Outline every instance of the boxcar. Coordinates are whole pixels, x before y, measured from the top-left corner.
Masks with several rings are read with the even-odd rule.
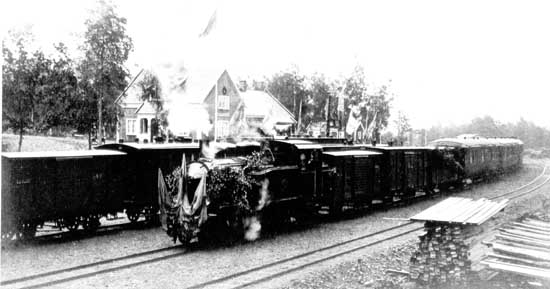
[[[122,144],[108,144],[98,147],[98,149],[113,150],[120,151],[126,153],[129,162],[128,169],[133,171],[127,181],[128,188],[124,199],[127,214],[130,221],[136,222],[142,213],[148,219],[154,218],[158,211],[158,170],[160,169],[164,175],[170,174],[176,167],[181,166],[183,154],[185,154],[187,164],[199,158],[200,152],[198,143],[180,143],[158,144],[147,144],[126,143]]]
[[[25,152],[13,153],[2,153],[2,239],[11,239],[16,235],[26,237],[32,237],[35,233],[37,226],[51,220],[72,230],[81,225],[88,229],[95,229],[99,224],[100,216],[119,211],[123,209],[124,183],[126,176],[126,154],[121,152],[95,150],[85,151]]]
[[[362,148],[369,151],[374,151],[382,153],[382,177],[383,191],[386,192],[385,199],[387,202],[398,201],[404,199],[415,197],[418,192],[427,193],[432,191],[431,183],[431,167],[430,167],[433,148],[421,147],[398,147],[376,146],[363,146]]]
[[[339,214],[344,206],[358,207],[371,206],[374,201],[383,201],[381,170],[382,153],[370,151],[358,150],[346,150],[342,151],[331,151],[323,153],[323,161],[332,171],[325,177],[325,181],[322,201],[328,205],[332,214]]]

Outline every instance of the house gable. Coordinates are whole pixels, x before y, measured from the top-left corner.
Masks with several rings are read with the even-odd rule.
[[[239,91],[226,69],[211,87],[203,102],[205,104],[209,117],[209,121],[213,124],[213,128],[209,135],[212,139],[216,130],[216,126],[222,123],[227,126],[234,112],[238,109],[239,105],[242,101]],[[215,106],[216,98],[217,93],[218,102],[217,115]],[[215,120],[217,116],[217,124]]]

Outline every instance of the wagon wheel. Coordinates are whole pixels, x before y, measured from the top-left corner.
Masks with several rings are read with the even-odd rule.
[[[2,232],[1,239],[3,241],[9,241],[13,240],[16,235],[17,235],[15,231],[10,230],[6,232]]]
[[[64,227],[68,229],[69,231],[74,232],[77,230],[80,224],[79,220],[77,218],[73,217],[70,217],[63,219],[63,223]]]
[[[82,224],[84,229],[89,232],[93,232],[93,231],[97,230],[100,225],[99,216],[94,215],[90,215],[83,220],[83,224]]]
[[[149,208],[147,209],[146,209],[144,214],[145,216],[145,221],[149,224],[158,224],[159,222],[158,214],[154,213],[153,209]]]
[[[141,214],[141,212],[137,210],[131,209],[126,211],[127,217],[130,221],[133,224],[137,223],[138,220]]]

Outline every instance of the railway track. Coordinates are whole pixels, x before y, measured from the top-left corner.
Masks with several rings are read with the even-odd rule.
[[[216,279],[194,285],[185,289],[214,288],[232,288],[236,289],[245,288],[261,284],[290,273],[296,272],[317,264],[334,259],[347,254],[352,253],[394,239],[419,232],[423,229],[423,224],[408,222],[400,225],[393,226],[384,230],[362,236],[354,239],[339,243],[281,260]],[[502,194],[489,198],[496,199],[507,197],[512,200],[522,197],[539,189],[550,181],[550,172],[548,172],[548,166],[545,166],[541,174],[530,182],[520,187]]]
[[[64,283],[94,276],[113,272],[138,266],[157,262],[184,255],[188,253],[182,244],[177,246],[169,247],[147,251],[115,258],[108,259],[100,261],[62,269],[45,272],[8,280],[0,282],[0,286],[4,287],[7,286],[15,288],[40,288]]]
[[[423,226],[419,223],[407,222],[375,232],[367,234],[348,240],[255,267],[219,278],[191,285],[188,289],[207,288],[245,288],[261,284],[269,281],[342,256],[380,244],[384,242],[414,234],[422,230]],[[179,245],[125,256],[58,270],[46,272],[0,282],[0,285],[16,288],[38,288],[55,285],[144,265],[182,256],[190,252]],[[520,198],[539,189],[550,181],[550,171],[546,165],[541,174],[530,182],[516,189],[489,198],[494,199],[507,197],[512,200]]]

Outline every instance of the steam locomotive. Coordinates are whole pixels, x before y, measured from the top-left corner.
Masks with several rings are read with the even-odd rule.
[[[154,220],[159,210],[159,170],[167,175],[182,164],[182,155],[189,167],[198,165],[208,172],[223,168],[243,169],[246,164],[246,156],[254,152],[262,156],[262,165],[244,172],[257,184],[250,193],[252,202],[266,202],[265,206],[251,205],[264,211],[284,209],[295,212],[327,210],[336,215],[349,208],[368,207],[409,200],[422,195],[429,195],[440,190],[465,184],[519,168],[522,162],[523,143],[517,139],[483,138],[442,139],[433,142],[431,147],[395,147],[346,144],[342,139],[308,139],[292,138],[283,140],[267,139],[261,142],[252,141],[226,145],[205,158],[205,147],[196,143],[178,144],[107,144],[90,151],[2,153],[2,191],[1,232],[3,240],[33,238],[38,227],[47,222],[53,222],[60,228],[75,230],[81,226],[90,232],[98,228],[100,217],[125,211],[130,221],[136,222],[143,214],[147,220]],[[223,218],[236,217],[231,206],[215,207],[210,203],[208,213]],[[190,177],[188,181],[189,198],[193,200],[193,192],[199,181]],[[256,195],[263,186],[269,195],[269,202]]]

